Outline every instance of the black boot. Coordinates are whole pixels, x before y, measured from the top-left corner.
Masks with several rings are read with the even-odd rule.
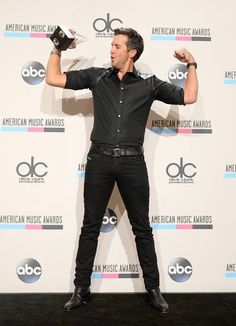
[[[167,303],[162,296],[161,292],[160,292],[159,288],[157,288],[148,290],[147,291],[146,297],[149,304],[160,311],[163,314],[165,314],[169,312],[169,307]]]
[[[77,308],[83,304],[89,303],[91,295],[89,287],[88,289],[87,289],[79,287],[76,287],[72,296],[70,300],[65,304],[64,309],[66,311],[70,311]]]

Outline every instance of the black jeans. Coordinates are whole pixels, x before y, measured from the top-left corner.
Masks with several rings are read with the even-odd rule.
[[[159,284],[159,274],[152,231],[149,221],[149,186],[146,165],[143,155],[114,157],[91,151],[88,153],[85,177],[84,192],[84,205],[85,213],[79,241],[79,245],[76,260],[76,269],[74,282],[75,286],[89,287],[91,274],[97,247],[97,243],[104,214],[115,183],[116,182],[120,193],[125,205],[135,238],[139,260],[143,273],[145,288],[150,289],[156,288]]]

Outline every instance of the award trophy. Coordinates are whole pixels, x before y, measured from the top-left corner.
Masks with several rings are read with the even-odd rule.
[[[69,48],[73,41],[76,44],[81,43],[85,41],[86,41],[86,37],[83,36],[76,33],[72,33],[67,27],[63,26],[57,26],[56,30],[53,33],[50,38],[56,48],[61,51],[65,51],[68,47]]]

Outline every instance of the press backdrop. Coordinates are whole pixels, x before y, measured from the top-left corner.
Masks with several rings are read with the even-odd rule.
[[[174,50],[185,47],[192,53],[198,64],[199,96],[197,103],[185,106],[172,106],[157,102],[152,105],[147,125],[144,147],[150,182],[150,222],[153,229],[161,277],[161,289],[165,292],[232,292],[236,291],[235,213],[236,167],[235,144],[235,105],[236,75],[235,18],[236,4],[234,0],[216,1],[161,1],[157,0],[112,2],[106,0],[96,1],[46,1],[8,0],[1,4],[0,21],[1,85],[0,128],[0,175],[1,185],[0,208],[0,292],[63,292],[72,291],[77,244],[83,217],[83,189],[86,154],[90,145],[89,139],[93,123],[93,105],[90,90],[76,91],[64,90],[48,86],[45,82],[45,71],[52,44],[50,36],[58,24],[74,29],[87,39],[75,49],[64,52],[62,56],[62,71],[93,66],[109,67],[110,47],[114,27],[132,27],[140,32],[145,42],[145,50],[135,67],[142,72],[156,74],[158,78],[182,86],[187,74],[186,67],[173,57]],[[142,273],[137,257],[134,239],[124,206],[116,186],[104,217],[92,278],[92,292],[144,292]]]

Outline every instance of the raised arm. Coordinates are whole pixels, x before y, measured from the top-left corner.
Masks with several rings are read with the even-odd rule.
[[[66,83],[66,74],[62,73],[61,70],[60,60],[61,58],[61,52],[54,47],[50,54],[50,56],[47,64],[46,75],[46,83],[52,86],[54,86],[64,88],[64,87]]]
[[[197,76],[196,69],[195,65],[189,65],[188,70],[187,78],[184,85],[184,103],[187,104],[191,104],[196,102],[197,101],[198,93],[198,81]],[[193,63],[195,63],[194,57],[185,49],[182,49],[175,51],[174,55],[179,61],[184,62],[188,64]]]
[[[47,66],[46,73],[46,83],[52,86],[64,88],[66,83],[66,74],[62,73],[61,70],[61,61],[60,63],[61,55],[61,51],[59,50],[54,46],[52,51],[51,51]],[[76,40],[75,40],[70,44],[69,49],[77,48],[76,47]],[[77,32],[72,29],[70,29],[70,31],[73,35],[76,34],[76,33]]]

